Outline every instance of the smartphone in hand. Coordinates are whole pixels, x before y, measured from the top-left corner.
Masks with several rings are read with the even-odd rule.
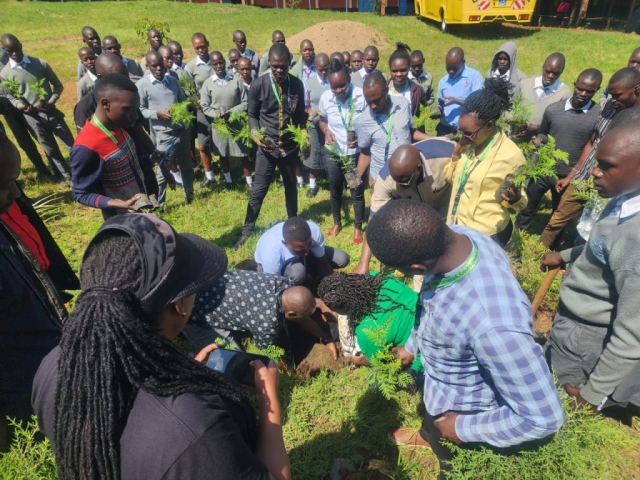
[[[211,369],[224,374],[232,378],[242,385],[255,387],[254,376],[254,370],[250,363],[255,360],[259,360],[267,367],[271,358],[263,355],[252,354],[244,352],[219,348],[210,353],[206,366]]]

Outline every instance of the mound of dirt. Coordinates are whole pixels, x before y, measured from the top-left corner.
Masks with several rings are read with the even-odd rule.
[[[334,52],[339,51],[352,51],[357,49],[363,50],[369,45],[373,45],[382,51],[388,47],[388,43],[385,37],[373,28],[362,23],[351,21],[337,21],[333,22],[324,22],[315,25],[287,38],[287,45],[294,54],[298,50],[300,43],[307,38],[313,42],[316,53],[324,52],[329,55]]]
[[[309,379],[319,372],[323,367],[330,371],[339,371],[348,363],[344,357],[339,357],[338,360],[334,360],[330,351],[326,346],[319,344],[315,344],[304,360],[298,365],[296,373],[304,379]]]

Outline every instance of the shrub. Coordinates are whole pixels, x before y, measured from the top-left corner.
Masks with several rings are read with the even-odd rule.
[[[568,396],[561,390],[561,396],[565,413],[565,423],[550,442],[536,450],[507,455],[497,453],[490,449],[484,447],[477,450],[468,450],[449,443],[456,455],[451,463],[452,471],[448,478],[454,480],[468,480],[482,478],[497,480],[522,480],[526,479],[551,480],[570,478],[585,480],[615,479],[626,478],[626,474],[633,465],[632,449],[637,442],[629,429],[600,415],[594,415],[586,408],[575,410]]]
[[[169,40],[168,34],[170,31],[170,27],[168,22],[154,20],[147,18],[143,18],[137,22],[134,27],[137,35],[142,41],[146,43],[147,39],[147,32],[152,29],[158,30],[164,40]]]
[[[42,480],[57,479],[57,473],[54,454],[48,439],[41,441],[36,439],[38,429],[36,417],[34,415],[31,421],[25,426],[10,419],[10,423],[14,428],[14,439],[9,452],[0,457],[0,479],[5,480],[25,479],[34,480]]]

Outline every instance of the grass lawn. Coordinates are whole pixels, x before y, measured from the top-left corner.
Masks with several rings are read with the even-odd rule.
[[[26,54],[47,59],[67,88],[59,104],[71,124],[75,93],[77,51],[82,45],[80,31],[84,25],[93,25],[103,37],[110,34],[118,37],[126,57],[140,58],[148,48],[137,38],[134,28],[136,22],[144,17],[168,22],[171,28],[170,37],[182,43],[187,60],[191,58],[190,37],[196,31],[205,32],[211,44],[210,50],[228,51],[232,47],[231,32],[239,27],[247,33],[249,47],[262,53],[270,44],[271,32],[277,27],[288,37],[320,22],[343,20],[360,21],[376,29],[386,40],[381,53],[381,70],[387,70],[386,63],[396,41],[402,41],[425,53],[427,68],[437,80],[443,75],[445,53],[453,46],[464,47],[467,57],[467,64],[485,73],[497,48],[507,39],[514,40],[519,48],[518,65],[528,75],[538,75],[546,55],[561,50],[569,59],[563,78],[570,85],[581,70],[591,67],[601,68],[606,79],[619,68],[625,66],[630,52],[637,46],[637,38],[619,33],[551,29],[535,30],[490,28],[463,32],[458,36],[442,35],[437,25],[423,22],[411,17],[380,17],[370,14],[348,14],[328,11],[278,10],[215,4],[194,4],[152,1],[43,3],[2,1],[2,33],[13,32],[22,42]],[[334,458],[347,458],[358,468],[369,468],[372,476],[356,478],[436,478],[437,464],[432,453],[393,448],[386,440],[386,429],[396,425],[420,425],[419,398],[402,392],[395,401],[386,401],[376,393],[367,389],[363,370],[344,370],[337,373],[324,372],[308,383],[283,376],[281,389],[285,406],[284,434],[295,478],[318,479],[326,477]],[[233,175],[238,188],[232,192],[196,190],[196,202],[187,206],[183,204],[181,192],[169,192],[165,217],[177,230],[195,233],[227,249],[231,268],[251,258],[259,234],[286,216],[283,192],[273,185],[264,203],[255,234],[238,253],[229,250],[240,234],[248,199],[239,165],[234,165]],[[73,202],[70,191],[57,185],[36,183],[34,169],[23,155],[23,180],[26,193],[35,200],[55,193],[60,203],[56,215],[47,221],[49,228],[77,271],[85,246],[103,221],[100,213]],[[515,255],[519,278],[528,294],[534,295],[543,276],[537,271],[536,260],[541,252],[532,248],[536,236],[525,234]],[[332,224],[327,186],[322,180],[317,198],[309,199],[300,191],[299,214],[316,222],[327,232]],[[351,242],[353,222],[349,198],[345,196],[342,234],[328,243],[346,250],[357,262],[360,248]],[[553,310],[557,301],[557,280],[543,308]],[[532,230],[538,233],[548,217],[550,210],[544,208]],[[602,444],[592,457],[612,454]],[[368,45],[370,38],[361,38],[361,49]],[[527,478],[548,478],[531,473]],[[573,478],[569,470],[564,478]]]

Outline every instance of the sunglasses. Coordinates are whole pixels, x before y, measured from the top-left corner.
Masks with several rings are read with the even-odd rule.
[[[475,131],[470,134],[467,133],[463,131],[458,128],[458,133],[463,137],[469,140],[472,140],[478,134],[480,130],[486,126],[488,122],[485,122]]]
[[[417,172],[418,174],[421,172],[422,166],[420,165],[419,164],[412,174],[411,176],[406,182],[396,181],[396,184],[400,186],[410,186],[411,183],[413,179]]]

